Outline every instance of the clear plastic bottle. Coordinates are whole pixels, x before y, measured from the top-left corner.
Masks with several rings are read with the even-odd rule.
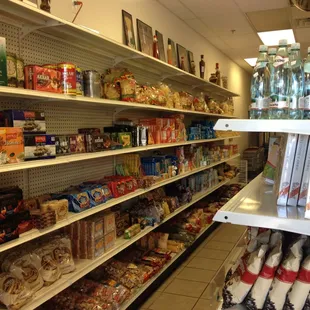
[[[270,105],[271,101],[271,98],[274,93],[273,87],[274,83],[273,82],[274,72],[274,68],[273,66],[277,51],[277,48],[269,48],[268,51],[269,66],[270,74],[270,96],[268,104]]]
[[[288,55],[287,44],[287,39],[279,40],[279,46],[273,65],[274,74],[273,75],[272,82],[273,84],[271,88],[273,89],[271,100],[269,107],[269,119],[289,119],[289,101],[291,78],[291,69]]]
[[[268,47],[262,44],[259,48],[259,56],[253,71],[251,86],[251,97],[252,103],[250,111],[250,119],[268,119],[268,108],[270,92],[270,80],[269,61],[267,53]]]
[[[304,78],[303,65],[300,53],[300,43],[296,43],[291,45],[291,49],[290,62],[292,72],[291,83],[290,101],[289,110],[289,119],[303,119],[304,100],[303,96],[304,82]]]
[[[308,47],[308,55],[304,63],[304,109],[303,118],[306,119],[310,119],[310,47]]]

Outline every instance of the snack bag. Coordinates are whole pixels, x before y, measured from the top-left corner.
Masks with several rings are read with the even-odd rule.
[[[303,310],[310,310],[310,294],[309,292],[307,299],[303,308]]]
[[[269,254],[267,259],[251,291],[248,295],[245,302],[246,307],[251,310],[263,309],[264,303],[276,272],[277,268],[281,261],[282,257],[282,241],[280,240],[276,246],[272,250]]]
[[[264,309],[282,310],[286,299],[286,295],[292,286],[297,276],[299,270],[300,264],[302,257],[302,248],[307,239],[307,236],[300,236],[293,244],[290,248],[286,256],[277,271],[276,276],[273,281],[265,304]]]
[[[243,256],[237,268],[230,278],[225,284],[223,291],[223,309],[229,308],[237,304],[241,304],[251,289],[256,280],[257,279],[263,265],[265,259],[265,255],[268,248],[268,245],[263,244],[256,251],[247,254]]]
[[[308,255],[303,262],[298,274],[297,278],[287,296],[286,302],[283,309],[286,310],[302,310],[305,304],[309,294],[310,288],[310,255]]]

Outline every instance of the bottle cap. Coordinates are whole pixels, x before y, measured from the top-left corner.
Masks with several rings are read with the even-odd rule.
[[[268,48],[268,46],[264,45],[260,45],[259,48],[259,52],[267,52]]]
[[[282,39],[280,40],[279,41],[279,46],[287,46],[288,42],[287,44],[287,39]]]
[[[268,53],[270,55],[276,55],[277,49],[275,48],[269,48]]]
[[[201,58],[204,58],[204,55],[201,55]]]
[[[291,45],[291,50],[300,50],[300,43],[294,43],[292,44]]]

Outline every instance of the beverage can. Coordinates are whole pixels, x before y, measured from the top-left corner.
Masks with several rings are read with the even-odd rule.
[[[61,85],[62,93],[72,95],[76,95],[76,67],[74,64],[70,63],[60,63],[57,65],[57,69],[61,74]]]

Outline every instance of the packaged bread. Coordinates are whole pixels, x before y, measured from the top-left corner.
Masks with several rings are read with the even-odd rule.
[[[55,211],[56,216],[56,220],[57,222],[63,220],[67,218],[68,214],[68,200],[64,199],[60,199],[62,200],[50,200],[45,202],[40,205],[41,212],[44,213],[48,212],[49,211]]]

